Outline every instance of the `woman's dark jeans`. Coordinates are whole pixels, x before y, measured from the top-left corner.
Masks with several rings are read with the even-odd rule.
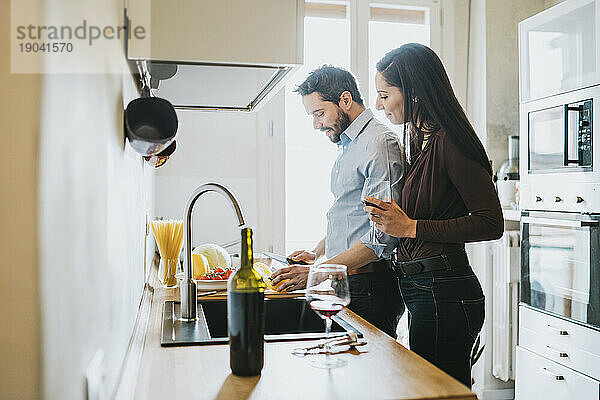
[[[470,353],[483,324],[485,314],[484,307],[484,295],[480,284],[471,267],[467,266],[445,270],[421,273],[400,278],[399,284],[404,301],[409,312],[409,337],[410,349],[469,387],[471,386]]]
[[[349,276],[349,287],[351,295],[351,302],[348,308],[381,330],[396,339],[396,330],[399,320],[405,309],[399,289],[396,276],[390,269],[382,272],[374,272],[357,274]]]

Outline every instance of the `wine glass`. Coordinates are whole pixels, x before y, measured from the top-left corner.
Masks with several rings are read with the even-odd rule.
[[[365,199],[368,197],[373,197],[385,202],[391,202],[392,198],[390,180],[379,180],[373,183],[367,178],[361,194],[361,201],[364,205],[379,208]],[[377,230],[373,221],[370,221],[371,231],[371,245],[377,247],[385,247],[386,244],[378,242],[376,236]]]
[[[348,282],[347,267],[344,265],[328,264],[310,265],[306,288],[306,299],[309,305],[325,322],[325,328],[326,340],[329,340],[332,322],[332,317],[347,306],[350,302],[350,294]],[[312,361],[311,364],[316,367],[323,368],[334,368],[342,366],[347,363],[343,360],[334,358],[329,355],[331,350],[329,342],[325,346],[325,358]]]

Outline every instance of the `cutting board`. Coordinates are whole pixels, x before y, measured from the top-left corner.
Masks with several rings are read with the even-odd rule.
[[[282,293],[271,290],[265,290],[265,298],[288,298],[305,297],[305,290],[300,290],[287,293],[287,292]],[[208,300],[206,299],[215,300],[223,300],[227,299],[227,291],[221,291],[214,294],[205,296],[198,296],[198,300]],[[197,292],[200,294],[203,292]]]
[[[267,289],[265,292],[265,298],[289,298],[304,297],[306,292],[305,290],[300,290],[289,292],[283,292],[283,293]],[[257,257],[253,258],[255,262],[261,262],[273,268],[278,268],[287,266],[283,264],[273,260],[267,257],[263,257],[261,253],[257,253]],[[222,300],[227,299],[227,291],[223,290],[216,293],[216,294],[205,296],[200,296],[197,298],[200,300],[212,299],[213,300]],[[199,296],[202,292],[198,291]]]

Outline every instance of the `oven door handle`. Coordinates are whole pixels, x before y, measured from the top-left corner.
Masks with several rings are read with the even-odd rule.
[[[574,107],[568,105],[570,104],[565,104],[564,107],[564,166],[568,166],[572,164],[582,165],[582,161],[579,155],[579,151],[577,148],[577,159],[573,160],[569,159],[569,112],[576,112],[580,113],[583,109],[582,105]],[[577,134],[579,135],[579,130],[577,130]],[[577,147],[580,145],[577,143]]]
[[[589,226],[598,226],[599,222],[598,220],[567,220],[547,218],[532,217],[528,216],[523,216],[521,219],[522,223],[526,224],[524,223],[539,225],[545,225],[567,227],[581,228]]]

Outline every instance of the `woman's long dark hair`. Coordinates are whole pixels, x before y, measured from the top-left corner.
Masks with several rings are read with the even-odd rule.
[[[423,131],[434,131],[441,128],[455,145],[461,149],[466,156],[481,164],[492,177],[492,170],[486,152],[455,95],[448,77],[441,61],[434,51],[426,46],[416,43],[409,43],[387,53],[376,65],[377,70],[381,73],[388,84],[398,88],[404,93],[404,143],[407,153],[407,162],[411,163],[415,156],[420,152],[423,141]]]

